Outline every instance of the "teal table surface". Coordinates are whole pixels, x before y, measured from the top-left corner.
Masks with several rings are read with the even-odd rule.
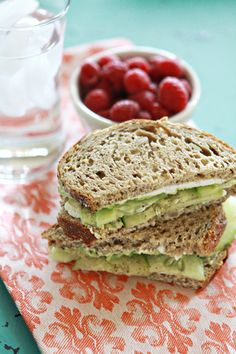
[[[141,45],[154,46],[175,52],[179,56],[190,62],[199,75],[202,87],[202,94],[199,105],[193,118],[197,125],[203,129],[215,134],[236,148],[236,32],[236,1],[219,1],[213,0],[201,1],[127,0],[72,0],[69,12],[65,43],[66,47],[101,39],[116,37],[123,37],[131,39],[135,43]],[[0,281],[0,354],[5,353],[35,354],[39,352],[34,341],[18,311],[3,284]]]

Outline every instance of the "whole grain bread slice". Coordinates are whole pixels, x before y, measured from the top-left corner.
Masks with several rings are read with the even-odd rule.
[[[190,182],[197,182],[208,179],[217,178],[228,181],[236,177],[236,151],[225,143],[210,134],[182,124],[175,124],[166,119],[158,121],[142,120],[132,120],[121,124],[117,124],[105,129],[92,132],[84,137],[77,143],[63,156],[58,165],[58,180],[63,189],[73,197],[93,212],[107,205],[129,198],[136,197],[168,185]]]
[[[226,225],[226,221],[222,206],[209,206],[195,211],[186,213],[178,217],[171,220],[161,220],[156,224],[143,229],[134,230],[127,234],[123,234],[116,233],[108,235],[105,239],[98,239],[83,225],[79,228],[77,221],[68,215],[68,222],[61,220],[62,229],[58,223],[43,233],[43,237],[48,239],[52,243],[59,247],[66,248],[73,248],[83,246],[88,251],[92,249],[100,256],[104,256],[116,253],[147,253],[151,254],[157,251],[172,256],[178,256],[195,253],[201,256],[208,256],[213,252],[220,239]]]

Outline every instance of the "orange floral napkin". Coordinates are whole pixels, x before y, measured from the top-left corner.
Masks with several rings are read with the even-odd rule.
[[[0,274],[40,348],[42,353],[73,354],[83,353],[88,354],[131,353],[135,354],[166,353],[220,353],[236,353],[236,241],[231,249],[229,257],[225,264],[205,290],[198,292],[139,278],[111,275],[107,273],[72,271],[71,266],[67,264],[57,264],[48,258],[46,241],[41,239],[40,235],[43,230],[55,222],[59,203],[55,167],[40,180],[27,185],[10,186],[0,185]],[[62,112],[67,134],[68,144],[72,144],[86,132],[72,106],[69,92],[69,80],[71,72],[81,59],[99,50],[129,43],[125,40],[118,39],[67,50],[64,55],[61,80],[62,96]]]

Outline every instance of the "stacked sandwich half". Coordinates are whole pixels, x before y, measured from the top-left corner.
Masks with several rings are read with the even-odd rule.
[[[236,191],[236,152],[230,147],[213,136],[181,124],[174,124],[165,119],[160,121],[134,120],[91,133],[78,142],[63,156],[58,166],[58,179],[61,198],[61,209],[58,216],[58,223],[43,233],[43,237],[49,239],[49,249],[51,257],[60,262],[75,261],[74,269],[99,271],[147,277],[158,280],[170,282],[188,287],[198,288],[206,285],[227,256],[227,249],[234,237],[236,231],[235,206],[234,198],[226,199]]]

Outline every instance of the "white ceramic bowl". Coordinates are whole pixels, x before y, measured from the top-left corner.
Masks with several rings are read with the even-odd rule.
[[[107,127],[115,123],[115,122],[100,116],[85,106],[81,99],[78,84],[78,77],[80,74],[80,66],[72,74],[70,86],[72,98],[76,109],[80,116],[83,120],[86,125],[91,129],[99,129]],[[200,96],[201,89],[199,80],[197,75],[193,68],[189,64],[183,60],[179,58],[183,66],[186,78],[188,79],[192,87],[192,94],[190,99],[185,109],[178,113],[170,117],[171,122],[185,122],[189,120],[198,103]],[[122,58],[122,57],[135,56],[139,55],[148,58],[154,55],[158,55],[169,58],[176,58],[176,55],[170,52],[163,50],[149,47],[131,46],[122,47],[108,50],[99,53],[92,56],[87,59],[92,62],[97,61],[99,58],[105,56],[103,55],[115,54]]]

